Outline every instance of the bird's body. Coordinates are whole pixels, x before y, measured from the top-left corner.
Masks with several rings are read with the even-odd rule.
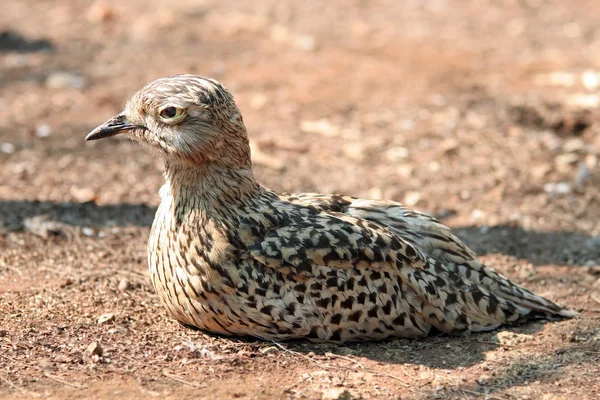
[[[410,210],[395,202],[361,200],[344,196],[313,194],[289,195],[278,194],[259,185],[253,177],[247,135],[241,116],[231,96],[218,82],[200,77],[184,75],[156,80],[134,96],[123,113],[93,131],[87,139],[95,139],[126,131],[135,139],[159,149],[166,156],[165,177],[167,182],[161,191],[161,201],[149,240],[148,257],[152,280],[158,294],[171,316],[184,324],[219,334],[252,336],[264,339],[305,338],[340,341],[425,336],[433,329],[452,334],[491,330],[503,324],[530,317],[572,317],[576,314],[526,290],[482,265],[471,251],[443,225],[431,217]]]

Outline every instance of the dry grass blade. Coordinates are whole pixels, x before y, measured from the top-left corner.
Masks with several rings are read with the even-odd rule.
[[[70,382],[63,379],[59,377],[53,375],[47,372],[44,372],[44,376],[52,380],[67,386],[78,389],[85,389],[89,386],[86,385]]]

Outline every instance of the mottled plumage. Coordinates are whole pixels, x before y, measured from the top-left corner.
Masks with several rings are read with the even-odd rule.
[[[184,324],[224,335],[248,335],[264,339],[284,339],[304,337],[319,340],[356,340],[379,339],[392,336],[416,338],[426,336],[433,328],[451,334],[491,330],[503,324],[531,317],[571,317],[577,314],[528,291],[481,264],[473,253],[439,221],[393,202],[364,200],[334,195],[309,194],[289,195],[278,194],[259,185],[253,178],[247,134],[239,111],[230,93],[218,82],[198,76],[182,75],[156,80],[134,95],[123,112],[92,131],[86,139],[91,140],[123,133],[160,151],[164,155],[166,184],[161,190],[161,201],[149,240],[148,259],[153,284],[170,315]]]

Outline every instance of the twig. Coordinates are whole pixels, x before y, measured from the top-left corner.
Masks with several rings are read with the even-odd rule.
[[[69,382],[63,379],[53,375],[47,372],[44,372],[43,375],[48,378],[64,385],[78,389],[84,389],[88,387],[87,385],[81,385],[83,384]]]
[[[592,294],[591,297],[593,300],[599,304],[600,304],[600,298],[599,298],[596,296]]]
[[[198,388],[205,388],[208,386],[204,384],[198,384],[193,382],[187,381],[180,377],[176,375],[163,371],[163,375],[175,381],[191,387]]]
[[[41,397],[41,394],[27,390],[18,386],[4,377],[0,376],[0,380],[17,391],[25,395],[27,395],[33,397]]]

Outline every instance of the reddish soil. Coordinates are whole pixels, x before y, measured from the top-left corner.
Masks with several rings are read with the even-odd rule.
[[[20,0],[3,3],[0,15],[0,398],[180,398],[467,399],[600,399],[600,112],[600,30],[597,1],[481,0],[303,2],[165,1]],[[356,344],[273,343],[216,337],[188,330],[167,319],[149,282],[145,246],[162,182],[160,159],[124,139],[84,143],[85,133],[121,109],[128,97],[151,79],[176,73],[196,73],[220,79],[236,96],[252,138],[256,175],[265,185],[284,192],[316,191],[393,199],[438,216],[480,254],[485,263],[546,297],[581,311],[580,319],[556,322],[541,321],[466,338],[436,337],[416,341],[398,340]]]

